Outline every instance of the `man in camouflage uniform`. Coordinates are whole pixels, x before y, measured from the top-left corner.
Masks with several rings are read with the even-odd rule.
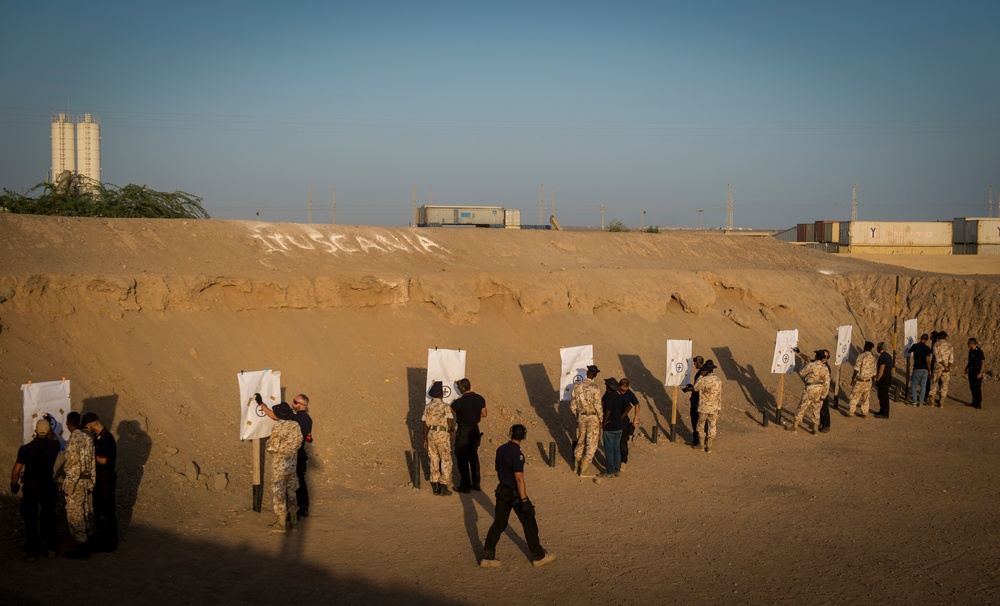
[[[813,361],[805,365],[799,373],[806,384],[796,413],[794,421],[789,430],[794,432],[803,419],[807,409],[811,408],[813,425],[812,430],[813,435],[818,434],[820,409],[823,401],[830,389],[831,378],[829,369],[825,362],[827,355],[825,350],[817,350]],[[799,354],[802,358],[809,360],[805,355]]]
[[[427,451],[430,464],[430,479],[434,495],[449,496],[453,493],[448,487],[452,474],[451,438],[454,433],[454,414],[450,406],[443,401],[443,383],[435,380],[427,394],[433,399],[425,408],[422,418],[423,424],[424,449]]]
[[[71,535],[76,542],[75,548],[65,554],[69,559],[88,558],[89,552],[87,541],[87,510],[88,498],[93,489],[96,470],[95,447],[90,433],[80,428],[81,416],[78,412],[69,412],[66,417],[66,425],[72,434],[66,444],[64,470],[65,476],[61,489],[65,496],[67,520]]]
[[[299,424],[294,421],[294,413],[288,403],[282,402],[271,409],[278,420],[274,426],[267,443],[267,451],[272,454],[271,488],[273,507],[278,520],[271,527],[274,532],[283,532],[294,528],[297,520],[297,504],[296,493],[298,482],[296,471],[298,450],[303,442],[303,436]]]
[[[705,452],[710,452],[711,446],[717,432],[717,418],[722,406],[722,380],[713,372],[716,367],[712,360],[707,360],[698,371],[699,376],[692,389],[699,394],[698,406],[699,426],[696,431],[699,437],[697,447],[700,448],[703,444]]]
[[[591,469],[592,461],[598,446],[598,442],[602,434],[602,392],[595,379],[600,371],[596,365],[587,366],[586,379],[574,386],[572,392],[570,405],[571,411],[577,417],[576,445],[574,451],[574,470],[582,477],[594,477]]]
[[[855,361],[854,372],[851,382],[853,387],[850,397],[848,412],[848,416],[855,415],[861,418],[867,418],[869,410],[869,396],[873,385],[872,381],[877,373],[877,361],[872,351],[875,345],[867,340],[864,345],[864,350]],[[860,403],[860,412],[855,412],[859,405]]]
[[[946,340],[948,335],[945,331],[939,331],[938,339],[934,344],[933,350],[934,368],[933,375],[931,379],[930,400],[938,407],[942,407],[943,403],[947,396],[950,382],[951,368],[954,361],[954,350],[952,345]]]

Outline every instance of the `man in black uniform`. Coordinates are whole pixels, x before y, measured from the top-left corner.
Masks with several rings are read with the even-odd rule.
[[[25,524],[25,559],[33,563],[43,546],[49,558],[55,558],[58,545],[58,535],[55,512],[55,505],[57,497],[57,486],[53,478],[55,461],[60,451],[59,441],[50,439],[51,428],[50,423],[44,418],[37,421],[33,439],[19,448],[11,475],[10,490],[13,495],[20,490],[22,481],[24,490],[20,506],[20,513]]]
[[[487,534],[480,566],[486,568],[500,567],[500,563],[495,557],[495,548],[503,532],[507,527],[510,513],[513,509],[522,525],[534,566],[543,566],[555,559],[554,554],[545,552],[540,543],[534,508],[527,495],[524,477],[524,457],[519,444],[526,436],[526,428],[520,424],[515,424],[510,431],[510,441],[499,447],[496,453],[496,470],[499,482],[495,492],[496,498],[496,508],[495,519]]]
[[[631,406],[631,412],[635,413],[633,419],[625,418],[623,422],[623,431],[620,445],[621,459],[621,470],[625,470],[628,462],[629,454],[628,441],[633,437],[639,422],[639,402],[636,396],[630,389],[630,384],[628,378],[622,378],[619,382],[619,389],[623,402]]]
[[[968,342],[969,352],[968,357],[968,361],[965,371],[969,381],[972,398],[971,406],[978,409],[982,409],[982,383],[985,367],[985,356],[982,350],[978,346],[978,341],[974,338],[970,338]]]
[[[886,349],[886,343],[880,342],[877,346],[878,353],[876,382],[877,394],[880,406],[879,412],[873,414],[877,418],[888,418],[890,410],[890,398],[889,393],[892,380],[893,364],[893,358]]]
[[[117,548],[118,534],[115,495],[117,480],[115,468],[116,460],[116,440],[109,430],[100,423],[98,415],[89,411],[83,416],[82,423],[85,429],[95,436],[96,477],[93,492],[93,503],[98,537],[94,551],[114,552]]]
[[[297,452],[296,473],[299,485],[296,491],[296,498],[298,506],[297,517],[307,517],[309,513],[309,496],[305,476],[307,468],[308,455],[306,451],[306,444],[313,441],[311,434],[313,423],[308,411],[309,399],[305,394],[298,394],[293,400],[291,407],[294,411],[294,419],[299,425],[303,435],[303,441]]]
[[[484,397],[471,391],[471,382],[466,377],[456,383],[462,395],[451,404],[457,423],[457,429],[455,443],[455,450],[460,478],[460,484],[455,491],[462,493],[468,493],[472,490],[481,491],[480,461],[478,455],[478,449],[482,436],[478,424],[480,420],[487,417],[488,412]]]

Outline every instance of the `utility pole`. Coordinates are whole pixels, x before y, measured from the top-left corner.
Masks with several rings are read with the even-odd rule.
[[[539,214],[539,225],[544,225],[544,184],[540,184],[540,191]]]
[[[993,199],[992,184],[989,185],[988,204],[988,210],[987,217],[991,218],[993,214]],[[1000,206],[1000,200],[998,200],[998,206]],[[997,196],[1000,197],[1000,195]]]
[[[313,224],[313,200],[312,193],[311,184],[309,184],[308,191],[308,220],[309,224]]]
[[[704,209],[698,209],[698,229],[701,230],[702,228],[702,214],[704,211]]]
[[[419,224],[419,220],[417,208],[416,188],[415,183],[412,187],[412,208],[413,216],[412,214],[413,222],[413,226],[415,227]]]
[[[857,222],[858,198],[858,186],[856,181],[853,185],[852,208],[851,218],[852,222]]]
[[[554,186],[552,189],[552,216],[555,217],[556,215],[556,189]]]
[[[336,190],[334,187],[332,190],[332,224],[337,224],[336,214],[337,210],[336,195]]]
[[[645,218],[646,210],[642,208],[641,213],[640,229],[644,229],[645,227]]]
[[[429,190],[429,205],[433,205],[433,187],[430,187]]]
[[[601,229],[604,230],[605,228],[605,206],[603,203],[600,205],[601,217]]]
[[[730,183],[727,185],[726,226],[726,230],[729,231],[733,229],[733,212],[734,208],[733,187]]]

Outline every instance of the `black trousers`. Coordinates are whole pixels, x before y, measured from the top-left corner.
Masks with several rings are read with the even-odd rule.
[[[31,481],[23,485],[23,493],[20,505],[20,513],[25,525],[25,554],[30,557],[36,557],[43,547],[48,550],[55,550],[58,545],[58,535],[55,511],[55,507],[57,495],[57,485],[52,480],[47,481]]]
[[[456,434],[455,451],[461,487],[480,486],[481,472],[478,450],[482,435],[477,425],[459,425]]]
[[[976,408],[981,408],[982,404],[982,378],[977,378],[970,372],[969,378],[969,382],[972,399],[971,405]]]
[[[297,456],[296,473],[299,485],[296,494],[297,505],[299,509],[308,509],[309,505],[309,495],[305,477],[307,469],[308,456],[305,451],[305,447],[303,446],[297,450]]]
[[[621,461],[623,463],[627,463],[629,454],[628,441],[634,436],[635,430],[635,426],[629,419],[623,422],[623,431],[620,443]]]
[[[699,437],[699,432],[698,430],[700,417],[698,411],[699,399],[696,393],[691,396],[690,415],[692,426],[693,445],[698,443]]]
[[[886,381],[881,381],[876,384],[877,390],[877,395],[880,406],[880,410],[877,414],[888,416],[890,411],[890,398],[889,394],[891,383],[891,379]]]
[[[824,398],[820,411],[820,423],[819,425],[820,429],[829,429],[831,424],[830,409],[830,396]]]
[[[117,549],[118,541],[118,533],[115,496],[117,480],[116,472],[112,471],[98,471],[93,491],[93,505],[99,544],[99,548],[111,551]]]
[[[502,534],[507,528],[511,511],[515,512],[523,528],[526,542],[532,555],[532,559],[537,560],[545,557],[545,552],[540,544],[536,519],[533,504],[522,505],[516,489],[499,483],[495,491],[496,501],[495,519],[487,534],[483,554],[484,559],[494,559],[496,546]]]

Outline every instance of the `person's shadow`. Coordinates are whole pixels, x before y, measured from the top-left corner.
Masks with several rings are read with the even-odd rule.
[[[670,422],[672,418],[672,406],[674,405],[663,384],[643,363],[640,356],[632,354],[620,354],[619,358],[625,377],[629,379],[630,389],[640,397],[640,404],[646,404],[646,408],[652,416],[654,427],[669,440],[670,434]],[[680,409],[680,402],[676,402],[677,406],[678,425],[684,426]],[[647,434],[647,439],[652,440],[652,436]]]
[[[753,415],[748,411],[747,416],[759,423],[763,424],[765,418],[776,421],[777,400],[766,387],[752,364],[740,365],[735,359],[729,347],[712,347],[716,362],[726,379],[736,382],[740,388],[745,400],[757,409],[759,415]]]
[[[117,427],[117,460],[116,470],[118,474],[118,488],[117,506],[120,513],[120,520],[123,525],[129,525],[132,519],[134,507],[137,500],[140,487],[144,473],[144,467],[148,460],[151,451],[152,441],[144,425],[145,419],[140,420],[122,420]]]
[[[410,438],[411,450],[404,453],[411,482],[415,488],[420,485],[422,478],[429,480],[430,474],[429,461],[423,453],[423,423],[422,418],[426,403],[426,390],[427,368],[407,368],[407,380],[408,408],[405,421]],[[451,483],[451,477],[446,480]]]
[[[470,493],[458,495],[463,507],[463,519],[474,556],[478,559],[482,556],[484,546],[479,533],[478,524],[479,516],[478,509],[481,508],[488,515],[491,511],[495,512],[495,505],[484,492],[474,491]],[[527,557],[531,557],[530,551],[525,540],[516,533],[509,522],[504,532]],[[511,520],[517,520],[516,513],[511,512]]]
[[[545,424],[557,447],[557,456],[571,465],[573,458],[573,441],[575,437],[575,426],[568,402],[559,401],[560,394],[551,381],[543,364],[539,363],[519,365],[529,402],[538,416]],[[547,458],[542,446],[543,460]]]

